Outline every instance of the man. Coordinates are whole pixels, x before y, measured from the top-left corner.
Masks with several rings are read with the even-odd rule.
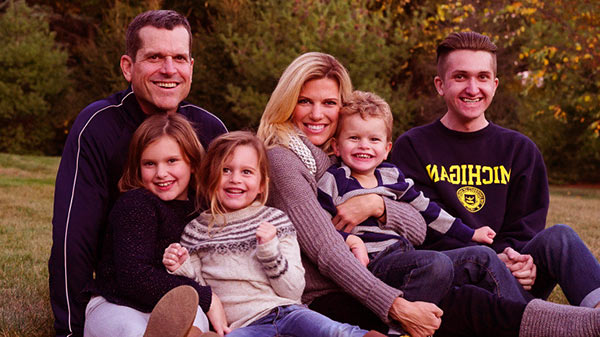
[[[558,282],[571,304],[598,308],[600,300],[600,265],[574,231],[569,226],[557,225],[544,230],[549,203],[548,185],[545,166],[541,154],[533,142],[520,133],[497,126],[486,119],[485,112],[492,101],[499,82],[496,73],[496,47],[486,36],[473,32],[451,33],[437,48],[437,75],[434,80],[435,87],[447,105],[447,111],[442,118],[430,124],[412,129],[399,137],[394,145],[391,159],[406,175],[414,180],[416,187],[454,216],[458,217],[474,229],[489,225],[497,234],[491,246],[523,287],[536,297],[546,299]],[[422,249],[446,250],[461,247],[467,244],[429,230]]]
[[[190,26],[186,18],[173,11],[160,10],[141,13],[129,25],[126,37],[127,52],[121,57],[120,64],[125,79],[130,83],[130,87],[107,98],[93,103],[81,111],[72,128],[65,145],[56,181],[53,223],[53,243],[49,264],[49,276],[50,294],[57,336],[82,336],[87,299],[83,292],[92,280],[103,239],[108,214],[119,193],[117,186],[127,155],[128,146],[132,134],[148,115],[159,113],[180,113],[192,122],[203,146],[207,147],[211,140],[220,134],[227,132],[226,127],[217,117],[198,107],[183,101],[190,91],[194,61],[191,56],[192,36]]]

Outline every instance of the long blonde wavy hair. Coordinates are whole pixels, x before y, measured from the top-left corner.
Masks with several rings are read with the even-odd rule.
[[[347,71],[339,61],[329,54],[314,52],[309,52],[299,56],[289,65],[283,73],[267,104],[262,116],[258,130],[257,135],[265,144],[268,148],[280,145],[288,147],[290,135],[296,134],[292,121],[292,117],[301,89],[307,81],[326,78],[335,80],[338,84],[342,104],[352,92],[352,84]],[[328,141],[320,147],[327,151],[331,143]]]

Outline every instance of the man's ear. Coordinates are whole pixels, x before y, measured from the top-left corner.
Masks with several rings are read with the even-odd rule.
[[[120,61],[120,65],[124,78],[129,82],[131,82],[132,76],[133,61],[130,56],[126,55],[122,55]]]
[[[437,91],[440,96],[443,96],[444,94],[443,85],[443,81],[439,76],[435,76],[434,80],[434,84]]]

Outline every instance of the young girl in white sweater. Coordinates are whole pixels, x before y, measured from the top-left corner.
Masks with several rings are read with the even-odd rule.
[[[203,285],[209,285],[222,303],[225,313],[208,316],[217,334],[235,337],[292,335],[297,336],[384,336],[376,332],[368,332],[357,327],[337,322],[309,309],[301,304],[301,297],[305,283],[299,248],[294,227],[286,215],[279,210],[264,206],[268,196],[268,161],[263,143],[249,132],[239,131],[223,135],[212,142],[208,150],[200,172],[202,190],[200,194],[208,209],[186,226],[180,243],[171,244],[165,251],[163,263],[170,272],[192,278]]]

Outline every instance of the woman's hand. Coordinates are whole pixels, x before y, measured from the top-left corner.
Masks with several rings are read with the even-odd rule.
[[[190,256],[186,248],[181,246],[179,243],[171,243],[165,250],[162,261],[166,268],[171,272],[173,272],[179,268],[185,261]]]
[[[424,337],[433,335],[440,326],[441,324],[441,316],[443,315],[443,311],[434,304],[420,301],[411,302],[400,297],[398,297],[391,306],[389,313],[390,318],[397,320],[411,337]]]
[[[379,218],[384,217],[385,207],[383,197],[375,194],[367,194],[350,198],[343,203],[337,206],[337,215],[332,220],[333,223],[336,229],[345,231],[346,232],[351,232],[355,226],[361,223],[371,216]],[[385,219],[379,219],[385,222]]]
[[[213,292],[212,297],[211,305],[209,311],[207,312],[207,316],[214,329],[216,333],[222,336],[232,331],[228,326],[226,317],[223,306],[218,296]]]

